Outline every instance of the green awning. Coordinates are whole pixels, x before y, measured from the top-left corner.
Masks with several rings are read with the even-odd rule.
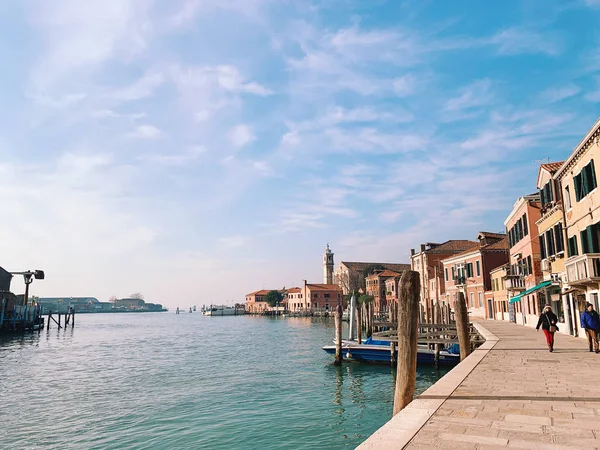
[[[512,304],[513,303],[520,301],[523,296],[527,295],[536,291],[544,288],[552,284],[552,281],[545,281],[525,291],[517,296],[510,298],[509,302]]]

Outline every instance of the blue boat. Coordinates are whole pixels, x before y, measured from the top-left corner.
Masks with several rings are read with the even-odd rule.
[[[342,353],[345,360],[385,364],[391,364],[391,346],[390,341],[382,340],[375,340],[371,337],[360,344],[356,341],[342,340]],[[453,344],[439,352],[438,365],[443,366],[456,366],[460,361],[459,344]],[[417,352],[417,364],[435,364],[435,350],[431,349],[426,345],[419,345]],[[336,345],[323,346],[323,350],[329,354],[335,355]]]

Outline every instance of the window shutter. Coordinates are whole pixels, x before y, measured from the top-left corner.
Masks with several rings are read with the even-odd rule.
[[[452,279],[455,280],[456,278],[456,272],[455,267],[452,267],[451,272],[452,270]]]
[[[477,276],[480,276],[481,275],[480,268],[480,261],[476,261],[476,271]]]
[[[540,251],[541,260],[546,259],[547,256],[546,251],[545,240],[543,235],[539,235]]]
[[[528,256],[527,259],[528,274],[531,275],[533,274],[532,264],[532,260],[531,256]]]
[[[581,245],[582,253],[583,254],[589,253],[588,246],[588,240],[587,229],[580,232]]]
[[[597,184],[595,171],[595,167],[593,159],[592,159],[589,164],[588,166],[589,170],[588,179],[589,186],[588,193],[590,192],[597,187]]]
[[[575,190],[576,201],[580,201],[582,197],[581,188],[581,174],[577,174],[573,179]]]
[[[540,190],[540,194],[542,207],[544,207],[546,203],[545,194],[545,186]]]

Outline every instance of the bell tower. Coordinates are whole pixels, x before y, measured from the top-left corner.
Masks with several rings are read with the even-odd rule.
[[[333,284],[334,260],[334,254],[331,250],[328,243],[325,252],[323,256],[324,280],[324,284]]]

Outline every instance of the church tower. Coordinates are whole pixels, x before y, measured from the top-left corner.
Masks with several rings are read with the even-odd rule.
[[[334,253],[330,249],[329,244],[327,244],[326,250],[323,256],[324,280],[324,284],[334,284],[333,280],[334,264]]]

